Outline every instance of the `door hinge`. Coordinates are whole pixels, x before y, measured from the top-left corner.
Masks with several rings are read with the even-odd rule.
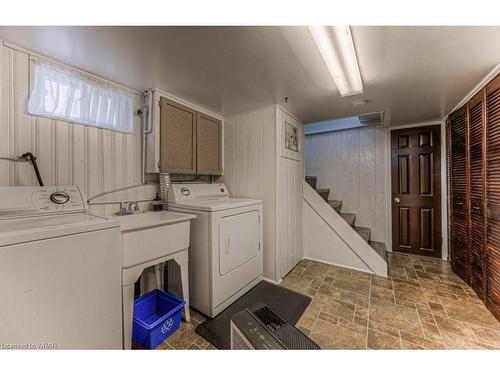
[[[259,252],[261,249],[261,243],[259,241]]]

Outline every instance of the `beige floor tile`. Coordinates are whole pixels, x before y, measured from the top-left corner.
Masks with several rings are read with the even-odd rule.
[[[427,349],[423,347],[410,342],[408,342],[403,340],[401,341],[402,345],[402,349],[405,350],[424,350]]]
[[[368,319],[368,315],[369,309],[364,307],[359,306],[355,306],[355,317],[363,319]]]
[[[393,289],[389,289],[372,285],[370,297],[378,299],[384,301],[395,303],[395,298]]]
[[[210,344],[211,346],[210,342],[209,342],[202,337],[200,336],[194,343],[203,349],[207,348]]]
[[[434,318],[438,327],[441,332],[445,332],[449,333],[466,338],[473,339],[475,338],[474,334],[466,323],[459,321],[447,318],[439,315],[435,315]]]
[[[435,324],[434,316],[431,313],[418,310],[418,308],[417,308],[420,319],[422,323]]]
[[[341,349],[345,350],[360,349],[365,349],[366,345],[366,335],[363,335],[348,329],[319,319],[309,337],[319,345],[323,349]]]
[[[483,349],[498,349],[494,347],[486,344],[484,344],[474,341],[465,339],[462,337],[457,336],[447,333],[443,332],[442,334],[445,344],[448,349],[457,349],[461,350],[468,349],[474,350]]]
[[[401,330],[405,330],[408,332],[418,335],[423,335],[418,314],[416,309],[406,307],[376,300],[373,300],[370,305],[369,319],[395,328]]]
[[[181,322],[179,329],[169,337],[165,342],[175,349],[186,349],[197,340],[200,336],[196,334],[194,324],[190,323]]]
[[[423,321],[422,326],[424,332],[424,336],[428,339],[436,341],[442,341],[442,338],[439,330],[436,324],[424,323]]]
[[[334,287],[342,289],[347,290],[360,294],[368,296],[370,288],[370,280],[365,278],[361,278],[353,275],[349,275],[337,274],[335,277],[333,284]]]
[[[297,328],[304,334],[307,336],[309,336],[311,332],[311,330],[302,326],[298,326]]]
[[[342,290],[334,287],[330,287],[323,284],[322,284],[317,291],[317,293],[337,299],[339,298]]]
[[[496,330],[488,328],[481,326],[475,326],[471,325],[470,328],[474,334],[478,341],[488,344],[494,345],[495,346],[500,347],[500,330]]]
[[[307,290],[311,284],[311,280],[304,279],[303,277],[299,277],[291,275],[287,275],[283,281],[280,285],[289,289],[300,292],[303,292]]]
[[[420,288],[421,286],[420,282],[407,280],[406,278],[392,277],[393,284],[394,286],[397,284],[403,284],[415,287],[416,288]]]
[[[401,349],[401,341],[398,336],[397,338],[377,331],[370,329],[368,330],[367,349],[396,350]]]
[[[419,336],[414,335],[407,332],[402,331],[400,332],[401,338],[402,340],[421,346],[427,349],[442,350],[447,349],[442,341],[436,341],[432,340]]]
[[[202,350],[202,348],[195,343],[191,344],[187,349],[188,350]]]
[[[447,316],[447,314],[445,310],[442,305],[437,303],[429,302],[428,304],[430,308],[433,315],[436,315]]]
[[[442,305],[447,314],[450,318],[466,322],[475,325],[483,325],[495,329],[500,329],[500,322],[483,306],[479,306],[475,304],[468,304],[462,302],[462,305],[457,304],[451,305],[452,304]]]
[[[311,330],[313,327],[320,313],[320,310],[314,308],[309,306],[305,311],[299,320],[298,325]]]
[[[353,320],[355,307],[354,305],[336,300],[330,297],[318,294],[313,298],[310,306],[315,308],[323,312],[325,312],[335,316],[349,320]]]
[[[367,324],[360,324],[355,321],[348,321],[344,319],[339,319],[337,325],[340,327],[346,328],[358,333],[365,335],[367,334]]]
[[[365,295],[342,289],[340,295],[338,299],[343,302],[349,303],[360,307],[365,307],[366,309],[369,305],[369,296]]]
[[[417,288],[406,284],[402,284],[396,283],[394,286],[394,292],[396,300],[402,300],[422,304],[426,304],[427,300],[425,295],[421,288]]]
[[[318,319],[320,319],[324,321],[326,321],[332,324],[338,324],[339,319],[338,317],[324,312],[320,312]]]
[[[322,285],[324,285],[328,287],[331,287],[334,280],[334,278],[333,276],[329,276],[328,273],[327,274],[323,280]]]
[[[380,323],[376,322],[372,320],[369,320],[368,325],[368,327],[375,330],[398,338],[400,337],[399,330],[393,327]]]
[[[382,287],[388,289],[393,289],[393,286],[392,281],[390,278],[386,278],[374,275],[373,277],[372,275],[371,284],[373,288],[373,286]]]

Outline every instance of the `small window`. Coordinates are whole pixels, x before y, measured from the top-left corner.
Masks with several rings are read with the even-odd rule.
[[[30,114],[60,119],[71,122],[129,133],[133,133],[133,101],[131,95],[113,87],[101,84],[94,80],[51,66],[35,62],[34,71],[34,87],[29,99],[28,110]]]

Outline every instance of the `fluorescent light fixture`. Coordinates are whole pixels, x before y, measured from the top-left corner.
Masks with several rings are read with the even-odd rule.
[[[353,42],[351,32],[349,26],[309,26],[310,31],[333,78],[342,97],[360,94],[364,92],[360,73]]]

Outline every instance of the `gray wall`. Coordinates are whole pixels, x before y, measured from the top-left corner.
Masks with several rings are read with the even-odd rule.
[[[356,225],[371,228],[371,240],[386,242],[388,232],[386,210],[388,172],[387,153],[387,131],[376,127],[366,127],[305,136],[305,174],[318,177],[318,187],[330,187],[330,199],[343,201],[342,211],[356,214]]]

